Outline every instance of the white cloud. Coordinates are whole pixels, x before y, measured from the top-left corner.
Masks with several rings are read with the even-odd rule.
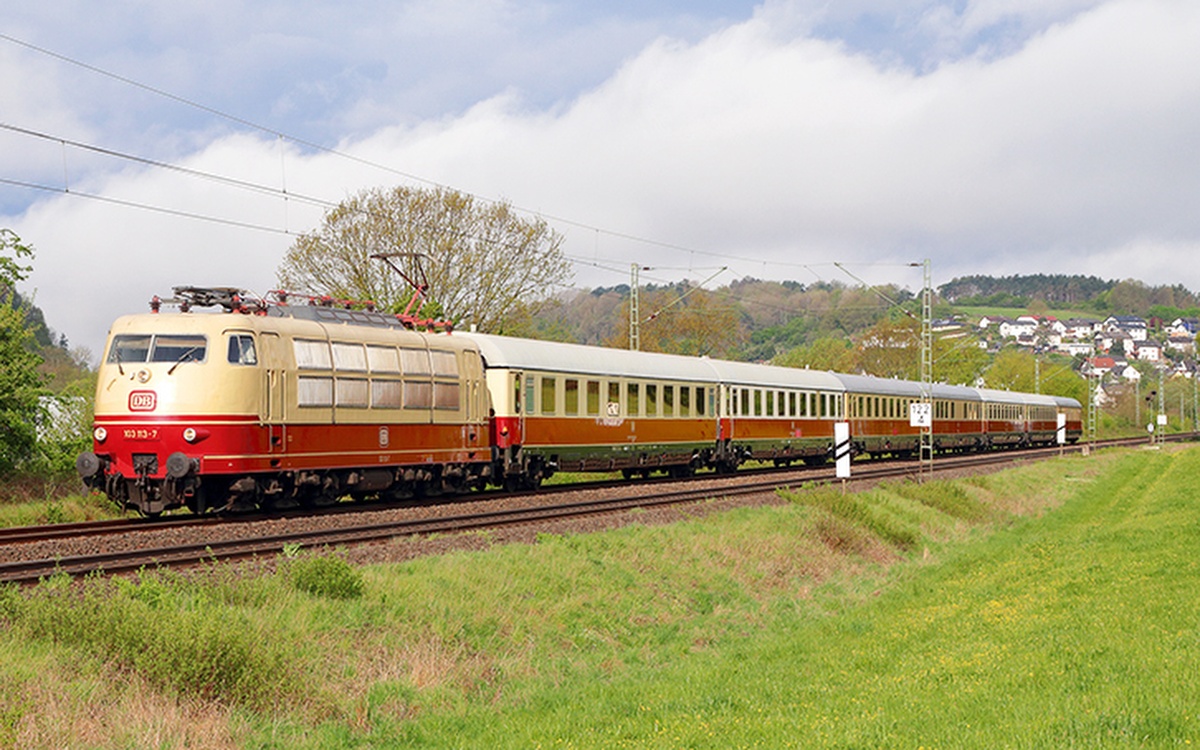
[[[620,269],[632,262],[696,269],[729,263],[735,273],[813,280],[805,264],[829,278],[841,278],[829,263],[907,262],[932,257],[936,283],[967,273],[1083,273],[1200,287],[1200,268],[1184,260],[1200,248],[1200,217],[1192,206],[1200,181],[1200,6],[1175,0],[1113,0],[1094,8],[1063,0],[1049,24],[1009,55],[964,55],[927,70],[887,63],[848,44],[785,31],[806,28],[796,5],[776,4],[694,43],[659,37],[593,89],[551,107],[533,108],[519,88],[484,100],[462,113],[382,128],[364,137],[348,136],[339,149],[484,196],[507,198],[518,206],[608,230],[601,234],[566,224],[570,254]],[[178,284],[209,283],[267,289],[290,238],[59,196],[5,222],[39,249],[34,282],[51,323],[78,343],[98,348],[108,321]],[[225,136],[187,158],[190,166],[335,200],[366,186],[399,182],[403,178],[326,154],[303,154],[260,137]],[[316,226],[320,211],[140,168],[76,185],[123,198],[296,231]],[[983,27],[1009,13],[1035,15],[1029,5],[980,2],[969,5],[960,24]],[[855,270],[870,281],[920,282],[914,271],[884,266]],[[615,284],[625,280],[582,264],[577,271],[584,284]],[[703,252],[678,251],[621,237],[635,235]],[[378,105],[366,96],[361,112]]]

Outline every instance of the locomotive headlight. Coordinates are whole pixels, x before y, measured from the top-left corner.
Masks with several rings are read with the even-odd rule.
[[[107,438],[107,432],[106,428],[102,427],[95,427],[93,433],[93,437],[96,443],[103,443]]]
[[[183,437],[186,442],[191,443],[196,442],[198,436],[195,428],[188,427],[183,432]]]

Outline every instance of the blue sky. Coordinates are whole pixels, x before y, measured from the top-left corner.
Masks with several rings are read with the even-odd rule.
[[[701,279],[726,264],[717,285],[744,276],[853,282],[831,265],[840,261],[871,282],[921,283],[906,263],[932,258],[936,284],[968,273],[1081,273],[1200,287],[1200,212],[1200,5],[1190,0],[768,0],[764,2],[506,2],[499,0],[292,2],[217,0],[203,5],[151,2],[83,3],[50,1],[0,10],[0,162],[0,225],[12,228],[39,251],[28,287],[54,327],[76,344],[99,350],[109,320],[180,284],[228,284],[265,292],[294,234],[317,227],[322,210],[276,195],[255,194],[70,146],[75,141],[333,201],[367,187],[429,180],[540,213],[566,235],[579,287],[624,283],[630,262],[656,266],[650,280]],[[307,147],[305,141],[354,155],[358,162]],[[156,205],[175,214],[133,208],[130,203]]]

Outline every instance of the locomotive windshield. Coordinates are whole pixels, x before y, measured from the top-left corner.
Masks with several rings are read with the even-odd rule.
[[[204,361],[206,352],[207,337],[195,334],[122,334],[114,337],[107,360],[108,363],[123,364],[152,362],[176,363]]]

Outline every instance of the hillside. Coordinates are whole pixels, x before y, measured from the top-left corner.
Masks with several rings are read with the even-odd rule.
[[[904,311],[919,313],[919,301],[911,290],[888,286],[871,290],[837,282],[797,283],[746,278],[712,290],[697,289],[688,280],[674,285],[642,287],[640,297],[642,349],[755,361],[796,358],[794,352],[833,340],[845,344],[861,339],[874,326],[911,320]],[[1030,312],[1061,317],[1105,317],[1116,314],[1166,319],[1200,316],[1200,298],[1182,286],[1150,287],[1138,281],[1103,281],[1095,277],[1034,275],[997,278],[981,276],[959,278],[938,287],[934,315],[939,318],[959,316],[971,322],[983,313],[1002,309],[1013,316]],[[510,332],[539,338],[623,347],[628,345],[628,285],[566,292],[553,304]]]

